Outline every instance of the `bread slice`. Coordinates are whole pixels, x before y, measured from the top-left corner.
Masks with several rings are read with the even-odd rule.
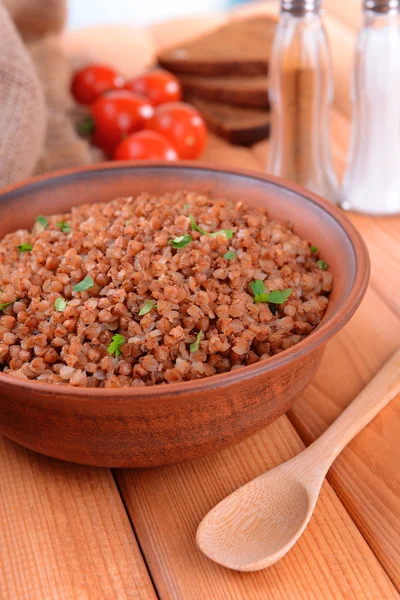
[[[246,108],[242,108],[214,102],[195,96],[188,96],[188,101],[196,107],[202,114],[207,123],[210,130],[231,143],[237,145],[249,146],[269,136],[270,122],[269,113],[265,110]]]
[[[269,105],[268,98],[268,81],[267,76],[243,77],[206,77],[187,75],[178,75],[183,87],[184,93],[191,94],[214,101],[229,104],[252,107],[258,107],[268,109]]]
[[[223,75],[250,76],[265,75],[268,70],[268,64],[275,28],[275,22],[271,19],[260,17],[251,19],[232,21],[224,25],[210,33],[194,40],[164,51],[158,56],[158,60],[161,65],[175,73],[185,73],[197,75],[219,76]]]

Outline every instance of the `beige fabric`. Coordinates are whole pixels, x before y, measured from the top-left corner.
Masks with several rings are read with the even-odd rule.
[[[22,179],[31,173],[37,161],[42,150],[45,130],[45,109],[43,93],[40,83],[31,60],[4,6],[0,0],[0,186]]]
[[[76,132],[73,116],[74,104],[69,92],[71,76],[71,68],[58,35],[64,24],[66,7],[64,0],[0,0],[0,186],[15,182],[35,173],[93,162],[88,142],[79,138]]]
[[[60,32],[64,25],[66,17],[66,5],[65,0],[3,0],[4,4],[8,11],[21,36],[25,40],[30,40],[39,38],[49,33]]]

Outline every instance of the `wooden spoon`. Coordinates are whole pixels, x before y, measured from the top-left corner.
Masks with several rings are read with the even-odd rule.
[[[240,571],[256,571],[272,565],[286,554],[297,541],[307,526],[315,507],[325,475],[336,457],[358,432],[362,430],[400,391],[400,350],[398,350],[366,387],[329,428],[312,444],[300,454],[243,486],[219,503],[204,518],[197,529],[197,544],[204,554],[221,565]]]

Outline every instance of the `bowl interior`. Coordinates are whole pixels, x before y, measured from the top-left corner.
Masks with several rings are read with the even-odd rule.
[[[87,203],[107,201],[119,196],[129,196],[145,191],[159,195],[167,191],[185,190],[209,193],[216,198],[226,198],[247,203],[251,206],[267,208],[270,217],[283,221],[288,220],[293,222],[296,233],[321,249],[322,254],[334,276],[334,284],[327,311],[324,317],[325,322],[345,305],[353,288],[360,263],[360,254],[362,243],[356,231],[340,212],[307,192],[295,188],[291,189],[279,180],[269,179],[255,173],[251,175],[192,164],[157,165],[140,163],[133,166],[126,163],[119,163],[80,170],[71,173],[51,175],[31,182],[0,194],[0,238],[9,232],[22,228],[29,228],[38,214],[48,215],[68,211],[72,206]]]

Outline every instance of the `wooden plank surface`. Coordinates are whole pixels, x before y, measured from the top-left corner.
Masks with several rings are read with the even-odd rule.
[[[47,458],[27,450],[0,436],[0,600],[156,600],[156,595],[116,486],[110,471],[75,465]]]
[[[239,573],[220,567],[202,555],[195,545],[195,530],[201,519],[215,504],[244,483],[301,451],[303,444],[284,415],[259,434],[240,444],[213,456],[186,463],[156,469],[136,470],[116,470],[116,477],[158,592],[161,598],[179,600],[266,600],[346,600],[399,598],[397,593],[378,561],[328,483],[324,484],[314,517],[302,538],[290,553],[273,567],[256,573]]]

